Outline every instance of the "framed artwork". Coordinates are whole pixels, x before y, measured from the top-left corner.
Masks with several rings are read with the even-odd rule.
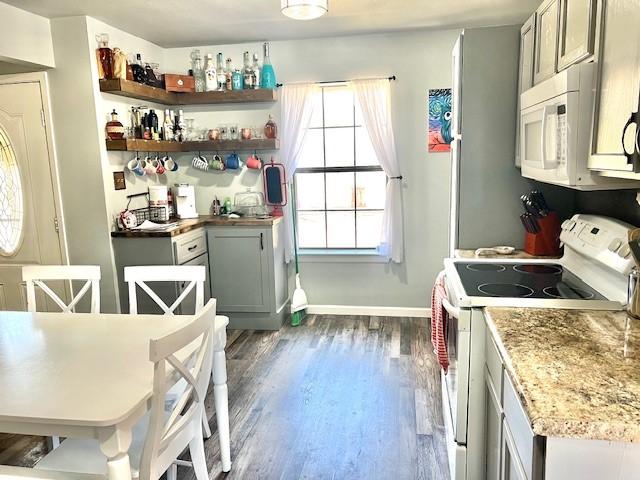
[[[428,152],[449,152],[452,139],[451,128],[451,124],[452,114],[451,110],[452,102],[452,93],[449,87],[444,89],[430,89],[428,99]]]

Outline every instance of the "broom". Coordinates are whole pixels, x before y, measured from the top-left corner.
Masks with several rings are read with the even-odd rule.
[[[291,306],[291,326],[299,326],[306,313],[306,309],[308,305],[307,297],[305,291],[302,289],[299,272],[298,254],[297,247],[297,220],[295,194],[295,187],[291,189],[292,195],[293,232],[296,279],[295,279],[296,287],[293,294]]]

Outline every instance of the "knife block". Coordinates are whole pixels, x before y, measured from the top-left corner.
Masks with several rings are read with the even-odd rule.
[[[532,233],[526,232],[525,237],[525,242],[524,251],[533,256],[561,256],[560,240],[561,226],[557,213],[552,211],[548,216],[536,219],[540,228],[540,233]]]

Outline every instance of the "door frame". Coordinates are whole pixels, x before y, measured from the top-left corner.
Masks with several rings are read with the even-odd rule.
[[[54,200],[54,205],[58,219],[59,237],[61,256],[63,265],[69,264],[69,259],[65,226],[64,215],[62,204],[61,190],[58,172],[58,159],[56,153],[54,136],[53,119],[51,111],[48,78],[46,72],[33,72],[28,73],[0,75],[0,85],[4,85],[26,83],[37,83],[39,87],[40,91],[44,116],[46,141],[47,145],[50,175],[51,175]]]

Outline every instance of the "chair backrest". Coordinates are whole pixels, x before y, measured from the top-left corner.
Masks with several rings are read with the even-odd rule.
[[[133,266],[124,268],[124,279],[128,283],[129,301],[129,314],[138,314],[137,293],[136,286],[138,286],[161,308],[166,315],[172,315],[177,307],[181,304],[191,291],[195,288],[196,293],[195,312],[200,311],[204,305],[204,284],[206,277],[206,270],[204,266]],[[169,307],[145,282],[189,282],[173,303]]]
[[[150,412],[149,427],[140,463],[140,478],[144,480],[159,478],[188,445],[195,435],[202,435],[202,414],[204,407],[204,402],[212,370],[215,329],[225,328],[224,322],[216,320],[216,299],[211,299],[196,315],[187,317],[191,319],[187,324],[163,337],[151,340],[149,347],[149,358],[154,364],[153,393]],[[173,406],[170,412],[166,411],[167,392],[179,381],[186,381],[187,385]],[[181,361],[178,354],[185,347],[193,348],[193,352]],[[183,357],[188,352],[181,352]]]
[[[101,277],[100,266],[50,265],[28,265],[22,267],[22,279],[26,282],[27,300],[27,310],[32,313],[37,311],[35,287],[37,286],[53,300],[61,309],[65,313],[73,313],[77,304],[90,288],[91,292],[91,313],[100,313],[100,293],[99,284]],[[68,305],[44,282],[62,280],[66,281],[79,280],[85,280],[84,284]]]

